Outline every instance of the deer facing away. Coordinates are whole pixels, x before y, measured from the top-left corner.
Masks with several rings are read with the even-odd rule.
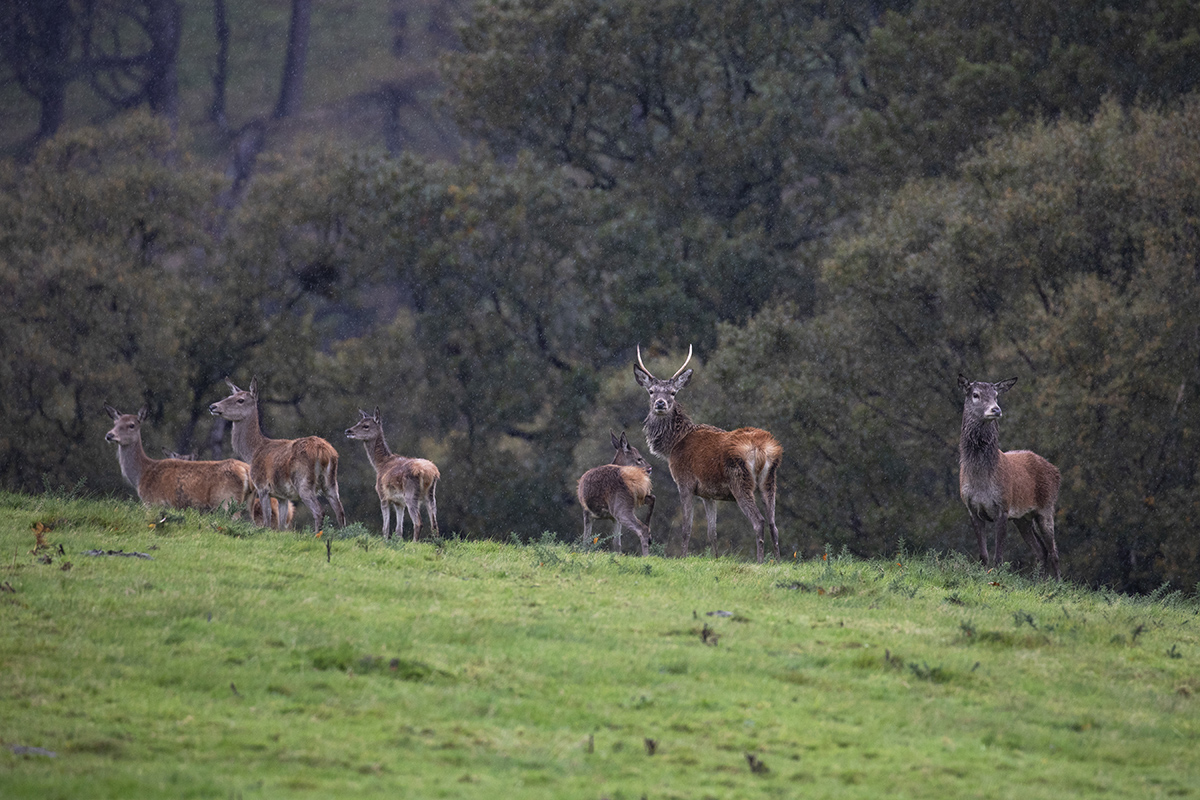
[[[378,406],[372,415],[360,409],[360,421],[345,431],[347,438],[363,442],[369,460],[377,473],[376,489],[381,505],[383,538],[387,540],[391,538],[391,512],[395,510],[395,534],[402,539],[404,526],[402,504],[413,524],[413,541],[417,542],[422,526],[420,515],[420,503],[425,505],[433,535],[440,536],[436,513],[436,487],[441,474],[433,462],[419,458],[408,458],[392,453],[385,440]]]
[[[1061,579],[1054,529],[1054,514],[1061,480],[1059,470],[1042,456],[1027,450],[1002,452],[999,447],[998,420],[1003,415],[997,398],[1015,384],[1016,378],[994,383],[971,381],[959,374],[958,385],[965,395],[959,448],[960,496],[967,508],[984,566],[999,566],[1003,561],[1003,549],[1008,519],[1012,520],[1023,538],[1041,562],[1044,569]],[[987,535],[989,527],[994,531],[994,547],[989,564]]]
[[[280,505],[278,499],[271,497],[270,501],[273,517],[281,519],[280,527],[285,530],[290,529],[293,522],[295,507],[291,501],[285,501],[285,512],[280,516]],[[163,448],[164,458],[186,461],[197,461],[196,453],[182,454]],[[257,502],[253,502],[254,494],[252,490],[252,500],[249,504],[253,523],[261,526],[264,525],[261,508]],[[247,464],[247,477],[249,476]]]
[[[670,379],[654,378],[642,361],[638,347],[638,364],[634,366],[635,380],[650,394],[650,409],[643,428],[651,453],[668,460],[670,472],[677,485],[682,513],[682,550],[686,557],[692,530],[694,497],[699,496],[705,508],[709,545],[716,556],[716,501],[734,501],[753,526],[756,535],[757,559],[761,564],[764,556],[764,524],[769,526],[776,558],[780,557],[779,537],[775,519],[776,480],[783,449],[769,432],[749,427],[727,431],[708,425],[694,423],[676,400],[676,395],[691,379],[693,371],[685,368],[691,357],[691,347],[687,359]],[[766,516],[759,511],[755,497],[756,490],[762,493]]]
[[[280,524],[270,505],[270,498],[302,502],[312,514],[316,531],[323,531],[324,511],[319,498],[324,497],[332,508],[339,527],[345,527],[346,520],[337,485],[338,453],[328,442],[319,437],[311,436],[294,439],[270,439],[262,433],[259,421],[257,380],[253,379],[248,390],[242,390],[227,379],[232,395],[210,406],[210,413],[232,421],[232,444],[235,455],[250,463],[251,474],[265,526],[271,527]]]
[[[653,513],[655,499],[650,478],[652,467],[628,441],[624,431],[619,439],[610,430],[610,440],[616,452],[613,463],[588,470],[578,481],[577,496],[584,513],[584,541],[592,538],[591,527],[594,519],[609,519],[615,521],[612,546],[614,552],[620,552],[622,525],[630,528],[640,537],[642,556],[648,556],[651,537],[649,524]],[[649,508],[645,524],[636,517],[635,509],[645,504]]]
[[[114,426],[106,435],[106,440],[118,444],[118,459],[123,477],[136,489],[140,500],[149,505],[165,505],[177,508],[195,508],[211,510],[228,503],[239,509],[243,506],[250,507],[254,494],[249,464],[231,459],[219,461],[197,461],[168,458],[160,460],[148,457],[142,447],[141,428],[147,414],[147,408],[143,406],[137,414],[123,414],[109,405],[104,405],[105,412],[114,420]]]

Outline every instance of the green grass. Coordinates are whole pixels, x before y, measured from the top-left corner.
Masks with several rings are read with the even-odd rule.
[[[964,557],[863,561],[847,558],[761,566],[730,560],[615,557],[541,542],[527,547],[479,540],[385,546],[358,525],[329,541],[295,533],[260,532],[220,516],[185,513],[162,518],[132,503],[51,494],[33,497],[0,494],[0,784],[4,797],[519,797],[523,798],[990,797],[1183,797],[1200,795],[1198,603],[1178,595],[1134,598],[982,571]],[[144,552],[153,558],[83,555],[92,549]],[[12,753],[12,745],[45,748],[57,756]],[[33,554],[38,527],[48,547]]]

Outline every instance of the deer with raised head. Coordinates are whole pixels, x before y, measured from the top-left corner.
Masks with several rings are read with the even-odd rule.
[[[1002,452],[999,446],[998,421],[1003,414],[998,399],[1016,383],[1017,377],[995,383],[969,380],[960,373],[957,384],[965,394],[959,448],[960,496],[967,508],[984,566],[999,566],[1003,561],[1003,548],[1007,530],[1007,521],[1011,519],[1046,571],[1061,579],[1054,529],[1054,514],[1061,480],[1059,470],[1042,456],[1027,450]],[[989,526],[994,532],[994,549],[989,563],[987,536]]]
[[[232,445],[235,455],[250,463],[251,476],[257,495],[264,525],[270,528],[283,525],[270,502],[271,498],[304,503],[314,518],[314,531],[323,531],[324,511],[321,502],[323,496],[331,507],[339,527],[346,526],[346,518],[340,498],[337,481],[338,453],[325,439],[315,436],[292,439],[270,439],[262,433],[259,420],[257,378],[253,379],[248,390],[240,389],[227,379],[232,395],[210,406],[209,412],[232,422]]]
[[[775,515],[777,470],[782,456],[782,447],[768,431],[748,427],[727,431],[706,424],[695,424],[676,400],[676,395],[691,379],[693,371],[686,368],[692,356],[691,346],[685,363],[668,379],[658,379],[651,374],[642,361],[638,346],[638,363],[634,368],[635,380],[650,394],[650,409],[643,428],[651,453],[667,460],[671,474],[677,485],[682,513],[683,555],[687,555],[692,530],[694,497],[701,497],[706,514],[709,545],[715,557],[717,501],[735,501],[755,530],[758,562],[764,559],[764,525],[769,525],[776,558],[781,558]],[[756,490],[762,494],[766,516],[759,511],[755,497]]]
[[[436,487],[441,474],[434,463],[426,459],[405,457],[392,453],[385,439],[379,410],[376,406],[373,415],[359,409],[360,420],[344,432],[348,439],[363,441],[369,461],[377,474],[376,489],[381,505],[383,538],[388,541],[391,537],[391,513],[395,512],[395,535],[402,539],[404,526],[402,504],[413,524],[413,541],[417,542],[421,530],[420,505],[424,503],[434,537],[440,536],[436,513]]]
[[[628,441],[624,431],[619,439],[610,430],[610,439],[616,453],[610,464],[589,469],[579,480],[577,486],[577,496],[584,513],[584,540],[592,539],[592,522],[596,519],[609,519],[615,522],[612,547],[614,552],[621,552],[622,525],[631,529],[640,537],[642,556],[648,556],[651,537],[649,524],[653,513],[655,499],[650,478],[652,467]],[[644,524],[636,515],[635,510],[645,504],[649,509]]]
[[[290,529],[294,519],[295,505],[290,501],[285,501],[284,510],[281,516],[279,499],[272,497],[270,501],[273,517],[281,519],[280,528],[285,530]],[[187,454],[181,454],[163,447],[164,458],[186,461],[196,461],[197,457],[195,453]],[[262,526],[264,522],[262,515],[261,508],[257,502],[249,502],[249,506],[253,523]],[[251,500],[256,499],[253,491]],[[246,465],[248,474],[249,465]]]
[[[104,405],[105,412],[114,420],[114,426],[105,436],[106,440],[117,444],[118,459],[123,477],[135,488],[141,501],[149,505],[165,505],[175,508],[193,508],[211,510],[227,504],[239,509],[243,506],[250,507],[254,494],[249,465],[233,459],[218,461],[200,461],[177,459],[152,459],[144,451],[141,435],[142,425],[147,415],[147,409],[144,405],[137,414],[123,414],[109,405]]]

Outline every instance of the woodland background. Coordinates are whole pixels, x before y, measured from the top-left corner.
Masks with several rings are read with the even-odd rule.
[[[1196,587],[1200,572],[1197,430],[1200,416],[1200,6],[1195,2],[771,2],[767,0],[490,0],[137,0],[0,1],[0,349],[0,482],[18,491],[70,484],[128,496],[106,433],[105,401],[127,412],[149,404],[146,446],[228,456],[228,435],[206,406],[257,374],[269,436],[325,435],[340,450],[342,495],[352,519],[379,524],[372,474],[362,449],[342,436],[361,408],[380,406],[393,450],[439,463],[441,529],[473,537],[578,536],[574,481],[588,467],[609,461],[608,430],[627,430],[637,444],[647,399],[631,378],[636,343],[655,372],[673,372],[694,343],[696,376],[681,399],[699,422],[767,427],[784,444],[779,516],[784,547],[802,557],[843,548],[864,556],[928,549],[975,550],[957,492],[958,372],[975,379],[1020,378],[1005,405],[1001,444],[1038,450],[1063,471],[1057,538],[1068,579],[1130,591]],[[678,547],[677,501],[665,464],[657,461],[655,535]],[[722,507],[721,552],[753,552],[750,527],[732,505]],[[1033,558],[1012,534],[1011,557],[1028,568]]]

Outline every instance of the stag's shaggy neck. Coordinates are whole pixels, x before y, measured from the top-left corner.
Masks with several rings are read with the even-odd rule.
[[[1000,459],[998,424],[996,420],[989,420],[964,414],[959,444],[960,460],[960,467],[970,475],[989,475],[997,469]]]
[[[651,453],[661,458],[669,459],[671,453],[678,443],[697,426],[679,404],[675,404],[671,414],[659,416],[651,412],[644,421],[643,430]]]
[[[232,420],[231,442],[234,453],[242,460],[248,463],[253,460],[253,455],[268,438],[261,431],[257,407],[243,420]]]

